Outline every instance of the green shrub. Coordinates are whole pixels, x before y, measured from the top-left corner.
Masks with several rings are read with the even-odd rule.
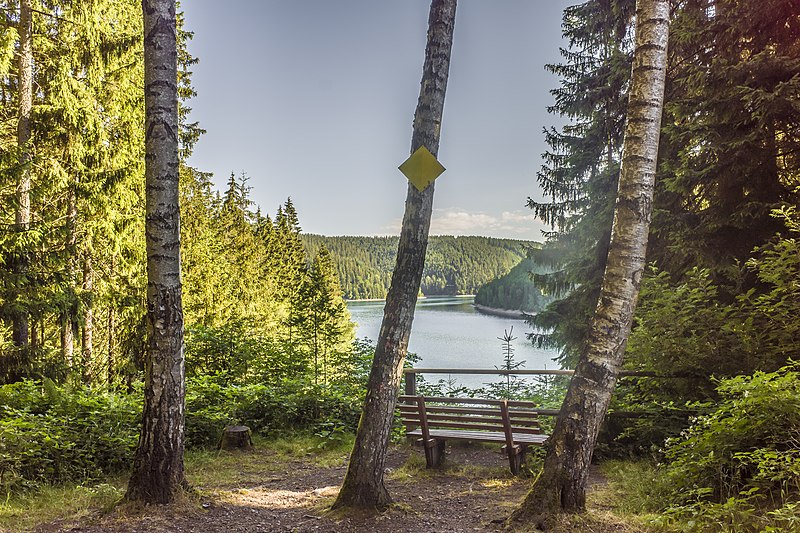
[[[137,444],[141,421],[142,394],[140,389],[130,394],[105,391],[84,387],[57,386],[50,382],[25,381],[0,387],[0,491],[9,492],[39,485],[89,480],[128,469]],[[247,425],[256,433],[271,433],[288,430],[309,430],[330,441],[340,441],[345,433],[355,431],[363,399],[363,388],[346,384],[316,384],[301,380],[283,380],[274,384],[227,384],[228,375],[219,377],[203,375],[187,381],[185,441],[187,448],[214,447],[226,425]]]
[[[667,515],[689,520],[701,530],[707,526],[714,530],[725,530],[739,523],[742,531],[750,531],[749,523],[757,530],[797,520],[797,502],[800,497],[800,378],[797,365],[793,364],[773,373],[758,372],[751,376],[741,376],[720,381],[717,391],[722,399],[710,415],[700,417],[680,437],[669,442],[666,450],[667,472],[673,487],[672,508]]]
[[[138,395],[124,395],[84,388],[56,387],[49,382],[26,381],[0,387],[0,489],[7,492],[41,484],[93,479],[128,468],[137,441],[141,406]]]
[[[186,447],[214,446],[217,442],[225,425],[246,425],[256,432],[264,434],[286,429],[322,431],[333,428],[339,428],[346,431],[353,431],[357,426],[362,401],[361,390],[344,386],[315,384],[304,381],[286,380],[276,385],[251,384],[245,385],[222,385],[212,375],[190,379],[187,385],[186,408]]]

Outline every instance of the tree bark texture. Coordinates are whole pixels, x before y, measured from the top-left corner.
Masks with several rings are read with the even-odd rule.
[[[396,401],[414,315],[416,300],[420,287],[428,239],[434,192],[434,183],[421,192],[409,183],[396,263],[386,301],[383,318],[367,388],[367,393],[347,473],[334,507],[384,508],[391,503],[391,498],[384,485],[384,468]],[[424,145],[435,157],[438,152],[439,142],[455,20],[456,0],[433,0],[431,4],[425,58],[419,98],[414,119],[411,154]]]
[[[94,272],[92,266],[92,261],[91,252],[86,251],[84,259],[83,270],[83,278],[82,289],[84,304],[82,338],[82,357],[83,379],[84,383],[90,383],[91,379],[91,367],[93,364],[93,331],[94,327],[93,302],[93,288]]]
[[[600,295],[588,338],[575,371],[549,444],[543,472],[513,518],[544,522],[551,513],[582,511],[585,506],[585,491],[593,450],[619,374],[645,265],[645,256],[648,238],[663,105],[669,23],[669,0],[637,0],[636,19],[636,40],[621,168],[610,247]]]
[[[77,221],[77,184],[73,183],[69,188],[67,202],[67,210],[65,224],[66,233],[65,242],[65,249],[67,256],[66,265],[67,269],[68,289],[69,289],[66,307],[62,312],[61,321],[61,332],[62,358],[66,366],[72,371],[76,371],[75,364],[74,349],[76,334],[78,327],[76,312],[77,308],[75,300],[76,269]],[[83,371],[78,367],[79,372]]]
[[[183,458],[184,448],[184,404],[185,382],[183,324],[180,269],[180,228],[178,194],[179,159],[178,150],[177,57],[175,0],[143,0],[145,68],[146,210],[146,239],[148,286],[147,291],[147,356],[145,368],[145,398],[141,434],[126,498],[147,503],[169,503],[175,500],[185,486]]]
[[[33,97],[33,62],[32,39],[32,12],[30,0],[20,0],[20,15],[18,31],[19,37],[18,62],[18,85],[19,99],[17,133],[19,172],[17,183],[15,221],[18,231],[28,231],[31,216],[30,195],[31,182],[30,167],[32,159],[30,142],[31,136],[31,120]],[[12,341],[23,359],[29,343],[29,319],[27,310],[20,309],[14,312],[12,323]],[[14,271],[21,281],[28,274],[28,254],[22,251],[14,260]]]

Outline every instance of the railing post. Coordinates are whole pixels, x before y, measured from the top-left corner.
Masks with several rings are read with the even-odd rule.
[[[415,372],[404,372],[405,391],[405,395],[412,396],[416,396],[416,392],[417,386],[416,387],[417,375]]]

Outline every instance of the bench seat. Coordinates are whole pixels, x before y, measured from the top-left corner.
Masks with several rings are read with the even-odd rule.
[[[444,458],[446,440],[456,440],[501,443],[508,456],[511,472],[516,475],[520,470],[528,445],[543,445],[549,437],[542,433],[538,420],[538,410],[533,402],[514,400],[411,396],[404,395],[399,398],[398,409],[402,423],[406,426],[407,436],[416,438],[424,447],[427,467],[432,468],[440,465]]]
[[[446,439],[454,439],[483,442],[494,442],[505,443],[505,434],[501,432],[467,431],[465,430],[451,430],[431,429],[430,434],[431,438]],[[516,444],[542,445],[550,437],[547,435],[523,434],[515,433],[513,439]],[[416,437],[423,437],[421,428],[406,432],[407,436]]]

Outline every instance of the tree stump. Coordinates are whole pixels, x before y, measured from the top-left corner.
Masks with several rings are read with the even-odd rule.
[[[253,447],[250,428],[246,426],[227,426],[224,430],[217,448],[227,450],[237,449],[248,450]]]

